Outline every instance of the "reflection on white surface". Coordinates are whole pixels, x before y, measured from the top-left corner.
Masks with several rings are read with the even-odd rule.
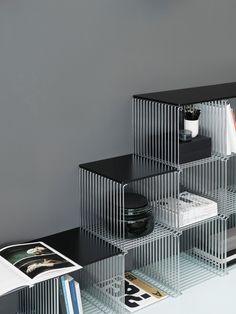
[[[192,288],[185,290],[183,294],[176,298],[172,298],[170,297],[153,306],[150,306],[143,310],[138,312],[140,314],[189,314],[211,314],[234,313],[236,312],[235,307],[236,276],[236,269],[232,269],[234,270],[230,270],[228,275],[221,277],[216,277],[209,280]]]

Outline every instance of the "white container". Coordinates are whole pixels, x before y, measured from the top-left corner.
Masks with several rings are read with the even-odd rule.
[[[192,138],[196,137],[198,135],[199,131],[199,120],[185,120],[184,118],[184,129],[187,130],[191,131],[192,133]]]

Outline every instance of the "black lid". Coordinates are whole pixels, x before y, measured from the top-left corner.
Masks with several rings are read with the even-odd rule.
[[[128,192],[125,192],[124,195],[124,203],[125,209],[135,209],[144,207],[148,205],[148,201],[146,197],[140,194]]]

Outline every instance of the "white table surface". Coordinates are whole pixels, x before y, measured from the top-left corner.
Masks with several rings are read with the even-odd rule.
[[[221,277],[216,277],[209,280],[187,290],[185,290],[183,294],[175,298],[170,297],[162,301],[137,312],[137,314],[236,314],[236,269],[230,270],[228,275]]]

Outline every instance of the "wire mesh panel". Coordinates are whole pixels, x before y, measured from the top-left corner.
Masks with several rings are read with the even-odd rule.
[[[227,159],[221,158],[213,157],[200,162],[194,162],[182,165],[181,164],[180,181],[180,197],[182,201],[185,201],[186,206],[184,206],[184,202],[182,202],[182,208],[179,212],[186,216],[188,220],[189,217],[189,223],[192,223],[215,216],[219,213],[222,214],[226,214],[227,210],[226,206],[227,200],[227,193],[226,189],[227,183]],[[191,215],[196,217],[191,219]],[[186,199],[182,199],[184,195]]]
[[[232,152],[236,152],[229,141],[229,135],[231,124],[231,119],[235,124],[235,118],[232,119],[232,110],[235,110],[235,104],[231,105],[229,100],[225,100],[205,102],[186,106],[179,106],[168,104],[163,104],[156,101],[152,101],[139,98],[135,96],[132,103],[133,133],[134,152],[141,156],[151,157],[163,161],[172,165],[178,165],[185,162],[186,156],[182,156],[187,153],[182,150],[182,146],[179,139],[179,131],[184,129],[184,121],[185,111],[187,108],[192,110],[196,109],[200,109],[199,126],[199,135],[206,137],[211,139],[211,153],[218,156],[227,156],[232,154]],[[203,146],[201,150],[195,146],[196,152],[196,156],[191,156],[192,160],[195,158],[204,158]]]
[[[78,278],[84,299],[82,302],[83,304],[92,303],[99,309],[105,313],[123,314],[124,296],[124,274],[125,270],[124,261],[124,255],[118,255],[92,264],[85,267],[82,271],[78,273]],[[89,311],[85,314],[95,313]]]
[[[124,249],[126,245],[131,246],[138,245],[139,240],[142,242],[146,240],[151,242],[155,234],[155,230],[159,230],[158,224],[163,224],[174,228],[178,228],[178,209],[177,204],[173,203],[171,207],[164,201],[168,199],[174,199],[178,197],[179,177],[178,171],[165,173],[168,168],[166,165],[159,165],[158,170],[161,174],[125,183],[120,183],[105,177],[84,169],[80,169],[81,203],[81,219],[83,228],[111,243]],[[141,207],[136,209],[132,212],[125,207],[125,203],[126,195],[130,193],[143,197],[147,200],[146,211],[141,211]],[[155,163],[154,161],[145,159],[145,165]]]
[[[58,279],[54,279],[37,284],[31,288],[26,288],[20,291],[18,295],[18,309],[17,313],[22,314],[59,314],[59,283]]]
[[[208,279],[218,274],[221,275],[226,272],[226,262],[227,240],[227,219],[223,216],[201,223],[191,228],[183,230],[182,236],[180,238],[180,289],[183,290]]]
[[[75,278],[80,284],[81,293],[82,297],[83,313],[88,314],[110,313],[117,314],[123,314],[124,282],[124,255],[118,255],[92,264],[85,267],[76,274],[75,273]],[[27,288],[19,292],[18,311],[19,314],[60,314],[59,289],[59,279],[55,279],[37,284],[31,288]]]
[[[179,132],[180,112],[181,108],[174,106],[146,100],[135,97],[134,96],[132,106],[133,132],[134,150],[135,154],[148,157],[153,157],[158,160],[166,162],[173,165],[179,164]]]
[[[80,169],[81,207],[81,223],[83,228],[107,240],[113,240],[115,244],[124,240],[124,193],[125,185],[121,184],[109,179],[86,170]]]
[[[179,292],[179,234],[174,232],[173,233],[169,232],[169,233],[162,237],[157,238],[155,241],[147,243],[137,247],[132,251],[133,257],[132,272],[145,281],[148,282],[154,286],[156,286],[168,293],[172,295],[177,295]]]
[[[227,206],[227,212],[229,215],[236,212],[236,156],[234,155],[231,157],[230,157],[227,163],[227,203],[226,208]]]
[[[229,217],[229,218],[227,222],[227,265],[228,269],[231,269],[236,267],[236,213],[232,213]]]
[[[231,151],[229,149],[229,143],[227,143],[227,117],[230,104],[225,100],[221,100],[217,101],[206,102],[194,105],[197,109],[198,107],[201,111],[199,122],[199,134],[206,136],[211,138],[212,146],[212,153],[217,155],[226,156],[231,154]]]

